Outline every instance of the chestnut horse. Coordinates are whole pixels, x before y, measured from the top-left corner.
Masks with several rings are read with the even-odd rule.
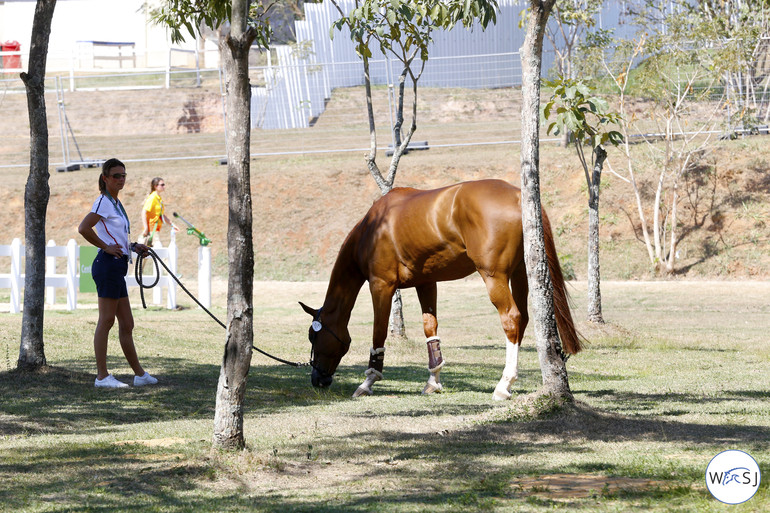
[[[373,340],[366,377],[353,396],[372,394],[372,384],[381,379],[392,297],[397,289],[415,287],[421,305],[423,325],[428,347],[430,377],[422,393],[441,392],[439,372],[444,363],[437,334],[437,282],[460,279],[476,271],[485,282],[489,298],[498,311],[507,340],[505,365],[502,376],[493,393],[494,400],[511,398],[511,385],[518,377],[518,352],[528,320],[527,307],[528,286],[525,266],[522,227],[521,190],[502,180],[481,180],[461,183],[433,190],[396,188],[378,200],[345,239],[333,268],[323,306],[318,311],[300,303],[303,309],[314,318],[308,334],[311,342],[312,384],[317,387],[329,387],[342,357],[348,352],[351,340],[348,324],[357,296],[364,282],[368,280],[374,309]],[[546,252],[553,285],[557,325],[564,349],[571,355],[581,350],[581,340],[573,324],[564,283],[548,219],[543,212]]]

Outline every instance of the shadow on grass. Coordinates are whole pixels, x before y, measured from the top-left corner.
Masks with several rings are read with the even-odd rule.
[[[590,397],[610,398],[614,401],[622,404],[643,403],[681,403],[686,402],[709,403],[718,403],[746,399],[770,399],[770,391],[762,390],[724,390],[722,394],[718,396],[705,396],[694,394],[668,392],[664,393],[648,393],[620,392],[612,389],[588,390],[587,391],[573,390],[573,392]],[[597,380],[593,375],[590,379]]]
[[[633,415],[629,416],[598,410],[580,401],[568,406],[560,413],[550,418],[516,425],[517,430],[535,433],[544,431],[561,439],[561,443],[571,443],[577,440],[616,442],[632,441],[683,442],[694,445],[704,444],[709,445],[731,442],[743,444],[753,444],[766,447],[770,439],[770,427],[763,426],[693,423],[662,419],[652,416]],[[647,394],[634,394],[638,400],[645,400]],[[695,402],[700,399],[693,395],[690,400]],[[684,400],[679,396],[678,401]]]
[[[27,509],[78,512],[155,512],[241,512],[245,511],[284,512],[371,512],[385,508],[390,511],[461,511],[487,509],[494,499],[506,493],[508,482],[490,477],[487,482],[474,478],[466,488],[439,491],[433,486],[427,489],[421,486],[404,489],[386,489],[374,485],[363,490],[337,491],[330,494],[308,494],[308,490],[293,488],[266,492],[254,490],[238,476],[226,476],[232,481],[223,489],[216,486],[221,470],[211,459],[175,461],[172,455],[159,454],[150,460],[135,452],[136,447],[105,444],[91,444],[42,449],[34,447],[26,455],[13,460],[0,462],[0,475],[26,475],[48,469],[45,479],[27,480],[22,479],[6,480],[0,491],[0,502],[9,511],[23,511]],[[360,477],[375,482],[380,472],[369,472]],[[418,472],[413,475],[428,482],[431,477]]]
[[[93,384],[94,373],[76,370],[80,362],[61,361],[62,366],[47,367],[35,373],[11,372],[0,373],[0,386],[4,391],[4,400],[0,405],[0,434],[7,435],[32,432],[62,433],[76,431],[99,430],[111,425],[172,419],[182,417],[211,417],[213,413],[213,399],[216,388],[218,367],[202,365],[179,359],[163,358],[145,358],[146,362],[152,362],[152,368],[160,367],[176,370],[159,375],[160,385],[150,387],[117,389],[96,389]],[[116,377],[131,384],[131,377],[117,374]]]
[[[596,441],[607,442],[685,442],[692,446],[722,444],[730,442],[757,449],[767,450],[770,440],[770,426],[716,425],[660,420],[653,417],[627,416],[597,410],[581,402],[566,405],[563,410],[543,419],[525,422],[494,421],[478,423],[467,429],[427,436],[423,433],[402,432],[397,429],[372,431],[358,436],[358,443],[352,446],[344,439],[335,448],[333,459],[354,458],[360,451],[360,446],[391,445],[402,448],[391,457],[400,460],[423,459],[431,460],[438,458],[446,472],[451,473],[452,468],[467,467],[491,450],[498,455],[515,455],[553,450],[557,452],[584,451],[583,443]]]
[[[195,363],[188,360],[156,357],[144,359],[149,368],[164,369],[158,373],[159,384],[154,386],[113,389],[96,389],[93,384],[94,376],[92,372],[73,370],[83,365],[79,362],[62,361],[61,366],[47,367],[36,373],[8,372],[0,373],[0,387],[3,391],[4,400],[0,404],[0,436],[31,432],[62,433],[74,431],[102,430],[107,426],[178,419],[213,418],[219,366]],[[304,374],[284,366],[251,367],[250,388],[246,399],[250,410],[258,409],[268,413],[280,408],[307,404],[318,399],[318,395],[313,392]],[[128,383],[132,383],[132,376],[116,374],[117,378]]]
[[[256,491],[246,478],[231,475],[214,459],[205,457],[207,442],[191,442],[192,447],[157,450],[105,443],[35,445],[0,462],[0,477],[47,474],[45,479],[2,479],[0,502],[10,509],[24,509],[32,502],[65,504],[68,511],[370,511],[378,509],[440,511],[495,510],[495,501],[516,499],[515,476],[558,472],[614,474],[665,480],[671,478],[667,465],[633,467],[626,463],[576,463],[557,468],[529,467],[517,456],[593,452],[591,442],[653,442],[682,443],[688,447],[736,444],[751,451],[767,451],[770,438],[770,426],[712,425],[663,419],[650,415],[622,415],[598,410],[578,401],[549,416],[524,422],[498,422],[483,411],[505,409],[498,403],[481,403],[474,397],[476,409],[460,403],[434,404],[427,397],[425,407],[404,403],[403,412],[389,413],[379,428],[357,433],[355,443],[346,437],[325,436],[316,448],[324,460],[296,464],[298,470],[320,480],[310,491],[300,485]],[[104,429],[117,424],[180,418],[212,418],[219,366],[195,364],[178,359],[156,359],[151,364],[167,369],[158,387],[111,391],[93,389],[93,374],[50,368],[38,375],[0,373],[0,384],[7,399],[0,406],[0,436],[42,431],[63,432]],[[342,368],[342,391],[319,393],[310,388],[306,372],[281,366],[254,366],[251,373],[247,402],[250,413],[265,414],[349,399],[347,387],[361,368]],[[437,414],[479,414],[482,421],[463,424],[460,428],[427,434],[404,428],[397,416],[427,417]],[[368,464],[357,468],[356,481],[403,483],[398,489],[354,488],[342,493],[339,484],[324,485],[340,463],[358,460],[363,449],[369,454]],[[624,394],[621,401],[685,402],[702,400],[695,394]],[[391,367],[392,380],[401,380],[408,386],[423,381],[425,370],[416,366]],[[470,365],[465,373],[455,372],[453,386],[475,392],[488,392],[471,377],[480,371]],[[293,462],[302,461],[306,446],[304,441],[282,450]],[[291,480],[292,471],[270,470],[266,461],[256,460],[253,467]],[[760,399],[767,397],[765,391],[735,391],[732,398]],[[686,471],[684,479],[700,480],[702,468]],[[178,451],[192,451],[195,457],[177,456]],[[589,502],[575,508],[591,510]],[[340,412],[354,421],[356,414]]]
[[[158,372],[159,384],[155,386],[119,389],[96,389],[93,385],[94,373],[75,369],[82,368],[82,362],[62,360],[60,366],[49,366],[36,373],[0,372],[0,388],[5,399],[0,404],[0,435],[15,435],[33,432],[55,434],[74,432],[102,431],[110,426],[181,419],[213,419],[219,367],[176,358],[155,357],[144,359],[148,368],[164,370]],[[247,410],[252,413],[267,414],[294,408],[339,401],[348,401],[363,377],[364,369],[357,366],[341,367],[332,388],[318,391],[311,386],[309,368],[297,369],[282,365],[261,365],[253,361],[245,400]],[[387,369],[387,380],[379,384],[376,394],[419,395],[428,376],[427,369],[416,366],[392,366]],[[491,393],[497,380],[484,366],[464,365],[451,371],[448,386],[457,391]],[[442,413],[471,414],[489,409],[491,404],[473,408],[466,404],[441,405]],[[408,408],[404,416],[434,415],[439,405],[418,412]],[[132,377],[116,373],[118,379],[131,384]],[[489,374],[487,382],[473,378],[481,374]]]

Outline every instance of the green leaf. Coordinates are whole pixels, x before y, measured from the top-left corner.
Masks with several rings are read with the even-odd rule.
[[[608,102],[604,99],[599,97],[592,97],[587,100],[591,108],[592,112],[596,113],[601,114],[605,113],[609,108]]]
[[[617,131],[610,131],[608,134],[610,143],[616,146],[623,143],[624,142],[624,138],[623,134]]]
[[[543,109],[543,115],[546,120],[550,117],[550,112],[553,107],[554,103],[555,102],[551,101],[547,103],[546,103]]]
[[[564,123],[570,130],[575,131],[579,129],[579,124],[575,115],[574,111],[569,111],[565,113],[564,119],[565,121]]]
[[[526,26],[528,18],[528,9],[526,8],[519,13],[519,20],[518,25],[520,29],[526,29]]]
[[[197,37],[196,36],[195,30],[191,22],[187,20],[184,23],[184,24],[188,30],[188,31],[193,38]]]

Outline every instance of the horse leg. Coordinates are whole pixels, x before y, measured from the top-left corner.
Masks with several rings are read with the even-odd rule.
[[[373,395],[372,386],[375,382],[383,379],[383,371],[385,346],[385,340],[387,336],[392,297],[395,292],[395,287],[381,280],[370,280],[370,290],[372,297],[374,313],[373,332],[373,345],[370,351],[369,365],[365,373],[365,379],[352,396]]]
[[[368,368],[365,372],[365,380],[356,390],[353,395],[353,397],[358,397],[364,395],[373,395],[372,384],[384,378],[382,373],[384,362],[384,356],[385,348],[382,347],[377,349],[373,348],[370,349],[370,356]]]
[[[507,341],[506,346],[506,362],[502,376],[495,389],[493,395],[493,400],[508,400],[511,396],[511,386],[518,376],[518,353],[524,329],[523,321],[526,314],[526,307],[524,317],[517,305],[521,305],[521,292],[517,286],[517,297],[515,302],[509,283],[509,277],[504,274],[490,276],[482,272],[482,276],[485,282],[490,300],[497,309]],[[526,302],[526,287],[523,294]]]
[[[430,374],[429,378],[421,394],[430,394],[443,391],[443,386],[440,382],[439,374],[445,362],[443,359],[440,347],[440,340],[437,334],[437,327],[438,325],[436,315],[437,291],[437,287],[435,283],[431,283],[416,288],[419,301],[421,306],[423,323],[424,330],[428,352],[428,367]]]

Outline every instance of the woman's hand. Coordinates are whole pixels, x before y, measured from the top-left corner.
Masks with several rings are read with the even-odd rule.
[[[149,246],[137,242],[132,245],[131,249],[141,257],[144,257],[148,255],[150,248]]]
[[[123,256],[123,252],[122,247],[118,244],[113,244],[105,247],[103,250],[106,253],[117,257],[121,257]]]

